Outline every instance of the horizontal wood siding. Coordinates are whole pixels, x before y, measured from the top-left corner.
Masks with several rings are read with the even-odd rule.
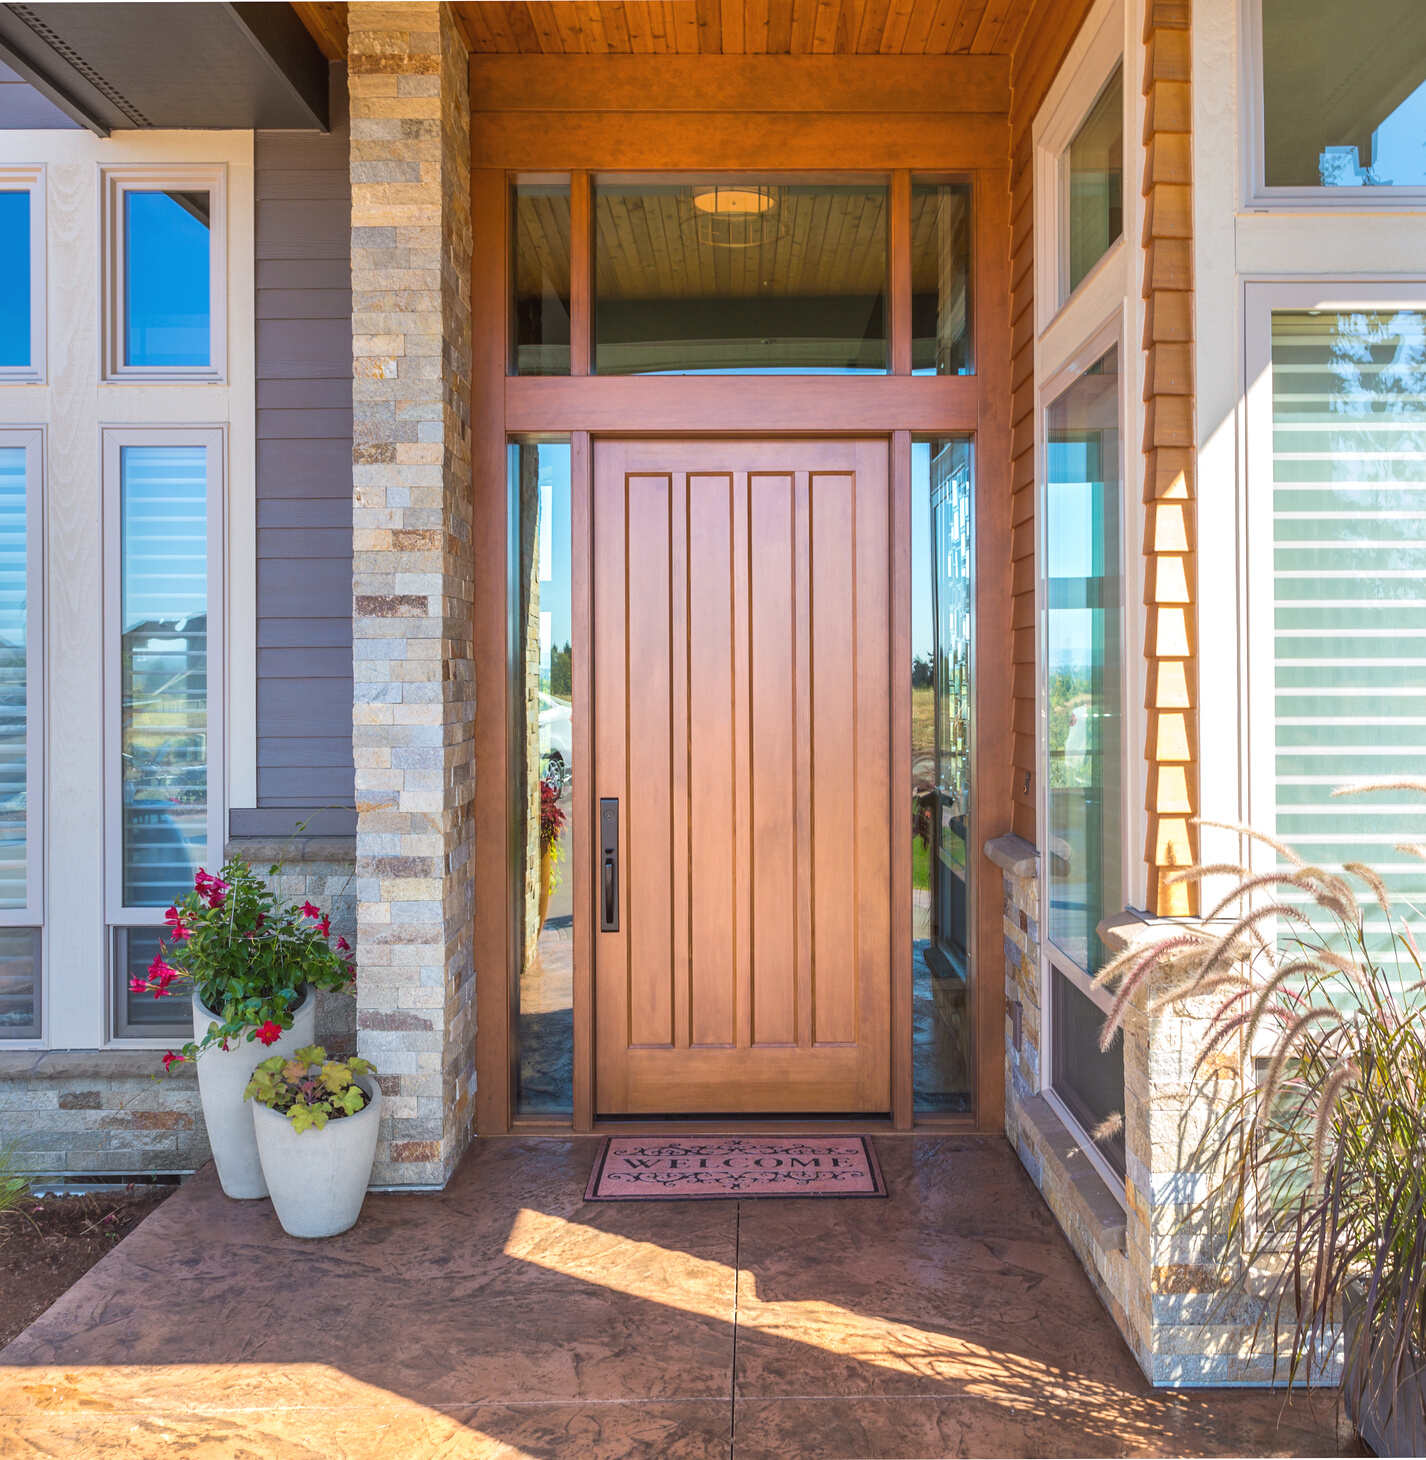
[[[349,138],[344,67],[332,65],[332,134],[258,131],[255,138],[256,231],[257,511],[257,715],[258,811],[233,812],[233,834],[282,834],[314,812],[309,830],[327,833],[355,831],[352,737],[352,388]]]

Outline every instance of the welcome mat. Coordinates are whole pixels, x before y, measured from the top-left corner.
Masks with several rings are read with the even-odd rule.
[[[873,1146],[869,1138],[851,1136],[818,1138],[742,1137],[677,1139],[638,1137],[607,1137],[601,1142],[585,1193],[586,1201],[627,1201],[783,1197],[885,1197],[887,1193]]]

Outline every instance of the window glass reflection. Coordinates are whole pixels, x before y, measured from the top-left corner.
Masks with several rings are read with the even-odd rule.
[[[164,907],[189,890],[208,850],[207,659],[207,451],[202,447],[122,447],[121,452],[121,845],[123,900],[127,907]]]
[[[30,192],[26,191],[0,191],[0,367],[24,367],[31,365],[31,275]]]
[[[1417,0],[1375,0],[1369,7],[1347,0],[1262,0],[1264,175],[1267,186],[1305,187],[1426,186],[1426,7]]]
[[[521,885],[516,891],[521,971],[518,987],[517,1113],[567,1116],[572,1113],[573,999],[573,910],[571,862],[574,764],[570,488],[570,447],[562,442],[512,446],[510,460],[519,502],[519,571],[516,579],[517,676],[525,689],[516,706],[518,742],[524,749],[517,768],[520,798],[527,811],[522,819]]]
[[[1116,347],[1087,370],[1050,407],[1048,424],[1046,510],[1047,595],[1046,604],[1048,798],[1049,935],[1052,945],[1077,968],[1091,977],[1102,966],[1104,951],[1095,932],[1103,916],[1121,911],[1122,717],[1121,661],[1123,616],[1120,533],[1119,384]]]
[[[1068,192],[1068,292],[1073,292],[1123,232],[1123,64],[1116,68],[1069,147],[1066,159]]]
[[[913,779],[912,914],[914,1004],[913,1083],[916,1108],[927,1112],[971,1110],[971,1053],[968,996],[971,973],[969,818],[971,795],[969,771],[970,673],[972,579],[971,452],[966,440],[947,440],[912,444],[912,775]]]
[[[911,237],[912,257],[912,374],[967,374],[973,372],[970,277],[970,185],[915,182],[912,189]]]
[[[712,179],[674,183],[599,181],[595,190],[595,256],[594,367],[599,374],[674,373],[818,373],[885,372],[887,365],[885,306],[887,279],[887,190],[885,184],[793,184],[775,181]]]
[[[210,321],[210,195],[207,191],[175,192],[129,190],[124,193],[125,265],[125,365],[180,368],[211,365]]]
[[[0,928],[0,1040],[37,1038],[41,1031],[40,990],[40,939],[38,930],[27,928]]]
[[[518,184],[513,188],[514,264],[514,374],[526,376],[569,375],[570,367],[571,216],[569,184]]]

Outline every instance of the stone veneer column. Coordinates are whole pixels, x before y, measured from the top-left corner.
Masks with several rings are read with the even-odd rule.
[[[358,1049],[377,1064],[386,1100],[374,1184],[437,1185],[447,1180],[470,1137],[473,1112],[475,1007],[471,944],[473,735],[470,383],[470,220],[468,55],[448,3],[366,3],[350,7],[350,56],[354,398],[354,745],[358,814]]]

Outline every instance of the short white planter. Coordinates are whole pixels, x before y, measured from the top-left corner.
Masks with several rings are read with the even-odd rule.
[[[371,1075],[355,1077],[369,1102],[357,1115],[329,1119],[323,1130],[311,1127],[298,1134],[287,1115],[273,1110],[255,1100],[250,1102],[258,1150],[274,1208],[285,1233],[298,1238],[326,1238],[348,1230],[358,1219],[374,1163],[380,1120],[381,1091]]]
[[[197,1072],[205,1122],[222,1189],[229,1198],[244,1200],[259,1199],[269,1195],[259,1159],[253,1123],[242,1094],[258,1063],[274,1054],[288,1055],[315,1042],[316,996],[310,986],[293,1014],[293,1025],[270,1047],[244,1038],[226,1051],[215,1045],[202,1053],[197,1060]],[[195,1039],[200,1041],[211,1026],[222,1022],[221,1017],[205,1007],[195,993],[193,1000]]]

